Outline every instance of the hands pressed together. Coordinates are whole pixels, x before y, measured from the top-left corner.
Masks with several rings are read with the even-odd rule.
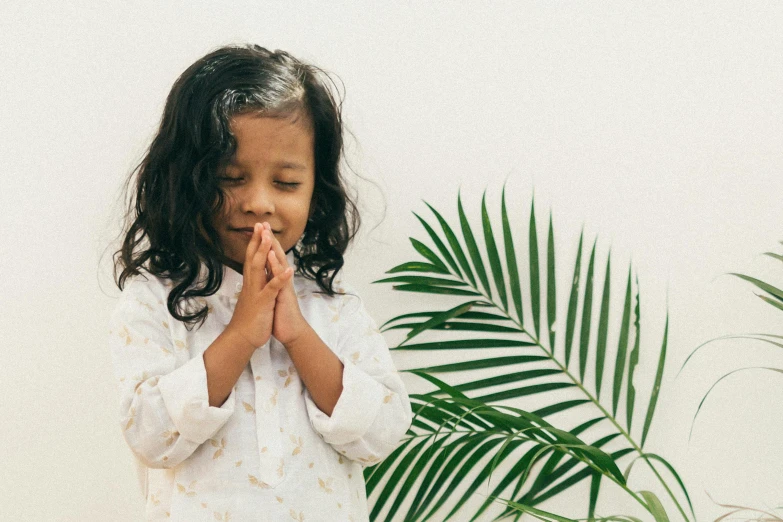
[[[294,342],[308,325],[300,310],[293,283],[294,268],[288,265],[285,253],[278,240],[274,236],[268,223],[257,223],[247,248],[243,269],[244,282],[231,320],[227,328],[233,330],[255,347],[263,346],[272,335],[284,345]]]

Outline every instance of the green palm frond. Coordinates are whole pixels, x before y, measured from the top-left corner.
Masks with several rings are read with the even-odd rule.
[[[596,297],[597,321],[593,324],[594,273],[597,265],[597,240],[592,243],[586,277],[582,278],[583,231],[580,235],[565,317],[557,318],[557,260],[551,211],[549,216],[545,263],[541,265],[534,201],[527,227],[527,270],[519,270],[513,228],[507,212],[504,186],[501,204],[501,241],[497,243],[484,192],[480,213],[486,264],[458,193],[457,204],[458,226],[452,227],[435,208],[425,202],[437,222],[435,226],[416,214],[434,248],[410,237],[414,249],[425,259],[400,264],[386,273],[395,275],[373,282],[392,283],[394,290],[453,296],[456,302],[444,310],[407,313],[386,321],[381,330],[408,330],[406,338],[393,350],[414,352],[445,351],[438,355],[443,363],[405,370],[436,385],[431,391],[411,398],[418,409],[408,437],[389,459],[366,470],[368,494],[377,493],[371,520],[390,520],[410,501],[404,521],[453,518],[482,483],[493,492],[471,517],[479,517],[502,496],[530,509],[588,479],[591,493],[585,500],[590,518],[598,520],[595,511],[601,489],[606,483],[625,484],[619,477],[609,478],[604,469],[634,455],[651,468],[684,521],[692,520],[678,503],[682,495],[690,502],[686,488],[670,464],[665,464],[677,479],[680,495],[675,495],[651,462],[655,459],[642,449],[652,424],[665,365],[669,318],[660,351],[653,350],[659,363],[646,411],[641,413],[634,372],[643,355],[640,332],[640,296],[638,278],[634,290],[629,266],[620,325],[610,324],[612,266],[607,255],[603,285]],[[517,419],[494,403],[524,398],[535,400],[535,412],[526,414],[541,419],[568,410],[582,410],[589,420],[564,431]],[[616,357],[608,357],[608,334],[615,326],[619,332]],[[658,509],[651,497],[629,491],[655,517]],[[578,437],[579,443],[563,452],[557,437]],[[523,514],[509,505],[497,518]],[[509,439],[509,430],[523,430],[525,435]],[[602,456],[601,465],[591,460],[593,450]],[[519,275],[528,274],[527,292]],[[634,416],[642,415],[643,424],[634,423]],[[572,365],[572,352],[577,350],[576,367]],[[601,393],[607,381],[612,393]],[[617,416],[622,403],[625,418]],[[556,351],[556,340],[565,348]],[[466,400],[477,406],[466,409]],[[593,443],[580,442],[585,435]],[[535,472],[533,464],[544,462]],[[467,473],[477,474],[470,482]]]
[[[625,481],[613,458],[600,449],[604,441],[588,445],[576,435],[597,421],[592,421],[570,432],[559,430],[539,416],[515,408],[488,404],[482,401],[471,399],[442,381],[429,377],[446,396],[445,398],[434,398],[426,394],[411,395],[415,416],[414,425],[421,427],[385,460],[366,472],[368,495],[380,487],[384,476],[389,476],[373,507],[371,518],[377,519],[385,506],[390,502],[384,520],[396,520],[405,497],[413,497],[403,520],[428,519],[442,507],[446,497],[440,493],[460,487],[471,471],[477,475],[465,489],[472,494],[493,474],[502,473],[501,483],[509,484],[521,478],[522,483],[530,478],[530,471],[537,462],[551,454],[568,456],[567,462],[579,462],[593,472],[625,489]],[[510,472],[501,473],[498,467],[518,449],[526,450],[524,456],[516,461]],[[465,494],[442,520],[448,520],[457,513],[469,496]],[[487,501],[473,518],[479,516],[491,501]]]
[[[752,284],[756,288],[766,293],[767,295],[755,294],[764,301],[779,310],[783,310],[783,290],[771,284],[751,276],[732,272],[727,275],[732,275]],[[683,363],[678,373],[678,376],[694,355],[707,345],[719,340],[736,339],[745,339],[761,341],[777,348],[783,348],[783,344],[772,339],[783,339],[783,336],[772,334],[756,333],[754,334],[728,335],[711,339],[696,347],[688,356]],[[733,374],[750,370],[765,370],[783,374],[783,368],[763,367],[746,367],[733,370],[721,376],[709,389],[702,398],[692,419],[689,434],[689,441],[693,431],[696,420],[707,398],[719,383]],[[782,262],[783,256],[769,251],[764,254]]]
[[[783,290],[769,283],[760,280],[754,277],[733,272],[728,274],[739,278],[750,283],[769,295],[755,294],[766,303],[778,309],[783,311]],[[772,338],[783,339],[783,336],[770,334],[750,334],[725,336],[709,340],[696,347],[686,359],[680,369],[678,375],[697,352],[701,350],[706,345],[718,340],[741,338],[763,341],[779,347],[783,348],[783,344],[775,342],[765,338]],[[766,255],[783,262],[783,255],[778,254],[771,252],[765,252]]]

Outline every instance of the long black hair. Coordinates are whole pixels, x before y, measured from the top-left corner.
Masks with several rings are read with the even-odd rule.
[[[257,113],[273,117],[285,117],[300,111],[307,115],[314,129],[315,184],[311,204],[311,214],[303,235],[293,250],[297,272],[316,282],[323,292],[334,296],[333,280],[344,264],[343,254],[359,229],[360,217],[356,205],[345,189],[340,163],[343,153],[342,98],[329,87],[337,88],[327,72],[279,50],[272,52],[256,44],[225,46],[212,51],[188,67],[175,82],[167,98],[159,128],[143,158],[130,174],[124,189],[135,179],[135,199],[130,199],[124,221],[122,247],[113,254],[115,282],[121,291],[128,277],[140,274],[140,268],[173,282],[166,305],[172,316],[190,326],[207,318],[208,307],[190,311],[189,300],[214,294],[222,285],[224,252],[212,219],[222,209],[226,199],[217,179],[219,172],[236,151],[236,140],[230,130],[230,119],[239,114]],[[202,266],[206,271],[206,280],[201,280]]]

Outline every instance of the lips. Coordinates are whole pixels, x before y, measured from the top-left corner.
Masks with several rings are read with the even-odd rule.
[[[241,228],[232,228],[232,230],[236,231],[253,233],[255,228],[251,227],[243,227]],[[273,230],[271,231],[274,233],[278,233],[281,231]]]

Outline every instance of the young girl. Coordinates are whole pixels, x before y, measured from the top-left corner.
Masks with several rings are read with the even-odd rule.
[[[409,398],[391,360],[387,344],[358,296],[336,276],[359,223],[354,203],[347,196],[338,170],[343,148],[340,109],[318,70],[281,51],[272,52],[257,46],[228,46],[210,53],[189,67],[175,83],[167,99],[159,131],[136,171],[135,204],[131,203],[123,246],[115,255],[115,273],[122,268],[117,283],[122,292],[110,321],[110,348],[119,389],[121,432],[137,460],[146,501],[146,520],[208,521],[368,521],[363,469],[388,456],[408,430],[412,417]]]

